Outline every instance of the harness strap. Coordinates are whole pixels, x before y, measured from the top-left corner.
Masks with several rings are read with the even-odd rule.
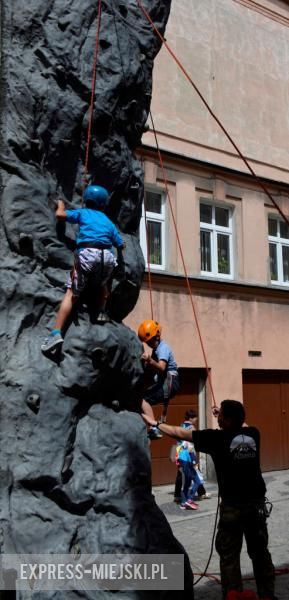
[[[101,280],[103,279],[104,267],[104,253],[102,248],[101,250]]]
[[[111,245],[106,244],[99,242],[82,242],[77,245],[77,251],[78,249],[87,248],[91,248],[103,250],[106,249],[111,249]]]
[[[164,399],[167,400],[169,399],[171,391],[172,383],[172,375],[170,371],[168,371],[163,385],[164,395]]]

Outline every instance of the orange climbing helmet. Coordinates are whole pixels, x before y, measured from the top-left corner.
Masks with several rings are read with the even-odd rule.
[[[140,325],[138,329],[138,335],[139,337],[142,342],[146,342],[150,340],[157,335],[161,335],[161,331],[162,329],[161,324],[156,321],[152,320],[144,320]]]

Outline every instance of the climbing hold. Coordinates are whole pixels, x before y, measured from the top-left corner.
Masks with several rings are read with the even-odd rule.
[[[72,475],[73,473],[70,467],[73,461],[73,456],[71,455],[67,455],[64,461],[64,463],[61,472],[62,481],[63,483],[67,483]]]
[[[35,146],[39,148],[41,147],[42,143],[40,140],[41,139],[36,138],[35,139],[31,139],[30,141],[31,145]]]
[[[40,406],[40,398],[39,394],[35,393],[34,393],[27,395],[26,402],[27,406],[36,414],[39,412]]]
[[[19,238],[19,246],[20,252],[21,254],[26,256],[33,257],[34,253],[33,242],[33,238],[31,234],[24,233],[20,233]]]
[[[118,412],[120,408],[120,404],[118,400],[113,400],[111,404],[114,411],[115,410],[117,412]]]
[[[119,6],[119,10],[122,16],[125,18],[127,17],[127,8],[124,4],[120,4]]]

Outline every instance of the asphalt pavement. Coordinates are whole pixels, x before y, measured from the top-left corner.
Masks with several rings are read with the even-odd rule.
[[[212,499],[199,501],[199,509],[182,511],[174,501],[174,485],[154,487],[153,491],[156,501],[168,520],[175,536],[183,545],[189,556],[195,577],[195,600],[221,600],[222,596],[221,592],[218,556],[214,548],[211,560],[207,570],[207,574],[198,583],[199,576],[204,572],[209,558],[212,542],[218,499],[217,484],[206,482],[206,490],[212,494]],[[289,600],[289,470],[278,471],[263,473],[266,484],[268,500],[273,503],[273,510],[268,520],[269,546],[276,572],[276,587],[275,592],[278,600]],[[241,565],[244,582],[244,589],[256,589],[252,571],[252,564],[246,553],[245,543],[241,555]]]

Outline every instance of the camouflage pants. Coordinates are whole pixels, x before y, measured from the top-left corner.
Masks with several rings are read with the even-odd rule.
[[[225,598],[228,590],[233,590],[242,591],[242,581],[240,565],[240,555],[244,536],[246,541],[248,554],[252,561],[255,580],[259,597],[262,598],[274,596],[274,584],[275,574],[271,556],[268,550],[268,534],[265,514],[264,511],[264,505],[261,503],[238,507],[232,507],[222,504],[220,508],[220,516],[216,541],[216,549],[220,557],[220,563],[221,579],[223,591],[223,597]]]

